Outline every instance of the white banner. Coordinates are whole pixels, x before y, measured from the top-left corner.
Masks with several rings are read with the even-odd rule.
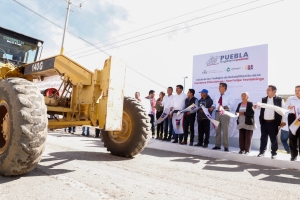
[[[179,114],[187,112],[193,113],[197,112],[198,109],[199,111],[199,107],[198,107],[194,104],[191,105],[185,109],[177,112],[177,115],[181,115]]]
[[[183,118],[184,114],[182,113],[178,115],[176,114],[178,113],[174,113],[172,119],[173,129],[175,134],[182,134],[184,133],[183,126],[184,124],[183,123],[184,119]]]
[[[279,114],[280,115],[284,117],[287,111],[288,112],[289,110],[273,105],[262,103],[258,102],[257,105],[262,108],[267,108],[273,110]]]
[[[219,125],[219,121],[213,119],[208,110],[208,109],[203,106],[201,106],[202,109],[204,113],[207,117],[212,123],[214,128],[217,129],[218,125]]]
[[[156,125],[161,123],[162,122],[167,118],[170,113],[170,109],[166,108],[165,108],[162,114],[159,119],[156,120],[154,124]]]
[[[227,83],[228,87],[227,91],[235,98],[235,104],[234,109],[229,112],[234,112],[241,100],[241,92],[248,92],[250,96],[249,101],[254,102],[259,102],[262,98],[266,96],[266,89],[268,86],[268,45],[258,45],[260,46],[255,46],[231,50],[194,56],[193,59],[193,88],[197,93],[203,89],[206,89],[210,92],[208,93],[213,99],[219,92],[219,83],[222,82]],[[229,137],[238,137],[239,133],[237,127],[236,118],[231,118],[229,126]],[[253,139],[259,139],[261,135],[259,126],[253,133]],[[259,123],[259,112],[255,112],[255,121]],[[211,135],[215,135],[215,131],[211,128]],[[214,119],[215,112],[211,115]]]
[[[220,110],[220,115],[224,115],[224,114],[234,118],[238,117],[238,115],[232,113],[227,111],[221,106],[220,105],[219,112]]]
[[[300,117],[296,119],[289,127],[290,130],[293,135],[296,135],[297,130],[299,129],[300,123]]]

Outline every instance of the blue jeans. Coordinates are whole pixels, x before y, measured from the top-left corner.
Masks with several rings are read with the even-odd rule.
[[[76,127],[75,126],[73,127],[68,127],[68,132],[71,133],[71,132],[75,133],[76,131]],[[64,129],[66,133],[67,129],[67,128]]]
[[[164,138],[168,138],[170,139],[172,137],[173,131],[172,119],[170,118],[170,114],[164,121],[163,124],[164,122]],[[168,130],[169,128],[169,132]]]
[[[90,132],[90,127],[88,127],[82,126],[82,135],[86,135],[89,136]],[[84,133],[87,132],[86,134]]]
[[[286,151],[290,151],[289,145],[288,145],[287,141],[289,137],[289,131],[281,130],[281,137],[280,138],[283,146]]]

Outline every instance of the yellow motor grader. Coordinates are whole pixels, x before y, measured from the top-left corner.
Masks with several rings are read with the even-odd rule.
[[[126,66],[118,59],[111,57],[105,61],[103,69],[92,72],[62,54],[38,61],[42,49],[43,41],[0,27],[0,175],[11,176],[24,174],[34,169],[40,160],[45,147],[48,129],[54,129],[85,125],[99,127],[102,131],[102,139],[106,148],[114,155],[126,157],[133,157],[144,149],[151,133],[150,128],[150,121],[144,108],[135,98],[124,97],[125,76]],[[61,84],[57,87],[51,87],[41,90],[36,82],[40,83],[52,76],[59,77]],[[95,68],[99,65],[95,62]]]

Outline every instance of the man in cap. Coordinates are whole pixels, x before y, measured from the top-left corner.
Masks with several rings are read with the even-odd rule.
[[[197,118],[198,126],[198,143],[194,146],[202,146],[205,148],[207,148],[209,143],[210,131],[210,121],[207,117],[203,111],[203,109],[199,109]],[[203,106],[206,108],[211,108],[213,104],[213,100],[211,98],[208,94],[208,90],[204,89],[203,90],[199,92],[201,97],[199,101],[198,102],[198,107]],[[203,137],[205,133],[205,140]],[[210,114],[212,113],[210,110]]]

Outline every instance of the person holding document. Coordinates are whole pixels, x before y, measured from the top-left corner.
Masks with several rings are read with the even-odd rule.
[[[246,91],[241,94],[242,102],[238,104],[236,111],[236,113],[240,115],[239,116],[237,120],[237,129],[239,129],[239,138],[240,154],[249,154],[251,147],[251,143],[253,134],[253,130],[255,130],[256,126],[254,120],[254,116],[253,103],[248,101],[249,95]]]
[[[273,110],[269,108],[260,108],[260,114],[259,119],[261,127],[261,135],[260,152],[257,157],[263,157],[267,148],[268,136],[270,137],[271,143],[271,152],[272,156],[271,157],[272,159],[276,159],[278,147],[278,141],[277,137],[279,130],[279,128],[284,126],[286,125],[285,120],[285,118],[280,115]],[[277,96],[276,95],[277,88],[273,85],[269,85],[266,91],[267,91],[267,97],[262,98],[262,103],[270,105],[272,105],[284,108],[284,103],[282,98]],[[254,108],[257,109],[260,107],[254,104]]]
[[[171,141],[171,139],[173,135],[173,129],[172,120],[169,114],[168,116],[164,121],[164,136],[163,141]],[[172,92],[173,94],[173,89],[172,87],[168,87],[167,91],[167,95],[163,97],[163,100],[161,105],[165,108],[170,109],[173,102],[173,97]]]
[[[300,117],[297,112],[297,108],[300,108],[300,85],[299,85],[295,87],[295,96],[292,96],[287,99],[286,106],[285,106],[288,110],[289,108],[288,121],[288,126],[290,126],[295,120],[295,119]],[[297,142],[300,137],[300,129],[298,128],[295,135],[290,132],[292,131],[289,131],[289,143],[291,154],[291,161],[296,161],[299,153],[300,153],[300,152],[297,146]],[[300,139],[299,141],[299,149],[300,147]]]
[[[219,86],[219,91],[220,93],[214,98],[213,105],[209,110],[210,111],[214,110],[216,107],[216,110],[215,119],[220,122],[220,123],[216,131],[216,140],[215,147],[211,149],[216,150],[220,150],[221,148],[221,129],[223,132],[223,141],[224,151],[228,152],[229,150],[229,136],[228,129],[230,120],[230,116],[226,115],[221,115],[220,112],[220,106],[221,106],[227,111],[233,111],[233,108],[235,101],[234,97],[229,93],[227,91],[227,84],[225,83],[220,83]]]
[[[177,114],[177,112],[182,110],[185,109],[185,100],[187,97],[187,95],[183,93],[183,86],[181,85],[177,85],[176,88],[176,95],[173,96],[173,99],[171,105],[171,111],[173,111],[172,115],[171,113],[171,117],[172,119],[173,115]],[[183,133],[175,134],[174,135],[174,141],[171,143],[178,143],[178,139],[179,139],[179,143],[181,143],[183,139],[183,134],[185,133],[181,132]],[[175,126],[173,123],[173,127]]]
[[[210,121],[207,117],[203,111],[203,109],[199,109],[197,116],[198,128],[198,143],[195,145],[193,146],[202,146],[205,148],[207,148],[209,143],[210,133]],[[199,92],[201,98],[198,103],[198,107],[203,106],[206,108],[211,108],[213,104],[213,100],[211,98],[208,94],[208,90],[204,89],[203,90]],[[205,135],[205,139],[203,139],[204,137],[204,133]],[[212,113],[211,111],[210,114]]]
[[[165,95],[164,91],[159,93],[159,97],[156,101],[156,120],[158,120],[162,114],[164,110],[164,108],[162,105],[161,107],[163,99]],[[162,123],[161,123],[157,124],[156,132],[157,130],[157,135],[156,139],[162,140],[163,138],[163,126],[164,124]]]
[[[188,134],[188,129],[190,128],[191,137],[190,138],[190,146],[193,146],[194,138],[194,127],[196,115],[196,113],[186,112],[184,115],[184,141],[179,144],[185,145],[187,144]],[[187,97],[185,100],[185,108],[187,108],[192,105],[198,105],[198,99],[194,97],[195,91],[194,89],[189,89],[188,94],[187,92]]]

